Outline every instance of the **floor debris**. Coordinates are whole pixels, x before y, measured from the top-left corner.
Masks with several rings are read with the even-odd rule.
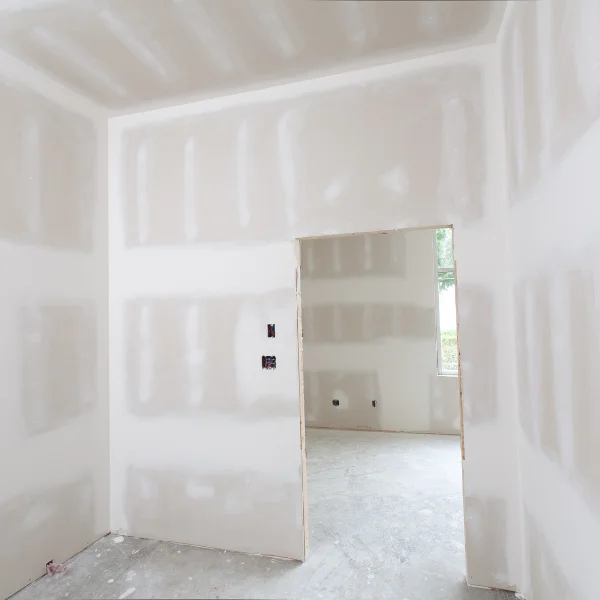
[[[60,563],[56,563],[55,564],[53,560],[50,560],[50,561],[46,563],[46,571],[47,575],[53,575],[57,573],[65,571],[66,567],[62,564]]]

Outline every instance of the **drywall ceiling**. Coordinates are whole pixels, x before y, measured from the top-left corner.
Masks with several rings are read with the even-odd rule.
[[[458,1],[411,1],[224,0],[0,0],[0,48],[43,71],[98,103],[111,109],[130,110],[155,103],[167,104],[186,97],[217,95],[229,91],[307,77],[444,49],[494,41],[506,2]]]

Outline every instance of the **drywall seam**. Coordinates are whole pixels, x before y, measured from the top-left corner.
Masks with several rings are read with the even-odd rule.
[[[494,45],[495,48],[500,56],[501,50],[501,41],[507,33],[506,31],[512,18],[512,12],[516,9],[516,5],[519,0],[508,0],[506,8],[501,22],[498,31]],[[501,67],[501,62],[495,67],[493,67],[498,69],[497,73],[502,74]]]
[[[59,455],[66,449],[72,456],[60,473],[52,469],[36,473],[25,470],[18,485],[7,490],[11,494],[18,492],[35,503],[36,494],[40,494],[41,503],[61,499],[57,504],[73,521],[71,529],[50,537],[48,527],[36,529],[29,537],[21,530],[18,537],[28,561],[22,561],[9,580],[0,575],[1,584],[11,585],[10,593],[16,592],[15,585],[23,585],[43,574],[44,557],[63,561],[106,533],[109,526],[109,503],[108,360],[108,333],[107,174],[107,116],[106,111],[13,57],[0,51],[0,78],[10,88],[15,87],[24,103],[23,114],[28,114],[28,100],[39,104],[39,114],[49,129],[59,131],[60,123],[52,124],[52,115],[65,113],[67,126],[71,117],[86,123],[86,134],[66,150],[75,153],[82,146],[90,149],[89,177],[77,190],[77,202],[67,214],[53,215],[56,219],[75,214],[92,225],[87,237],[93,251],[47,245],[24,244],[7,239],[1,241],[2,267],[21,263],[34,269],[27,282],[11,273],[8,297],[14,308],[23,308],[39,318],[43,308],[60,315],[75,309],[75,320],[81,319],[83,329],[77,333],[73,343],[76,352],[89,357],[94,378],[86,370],[80,381],[73,379],[74,396],[83,401],[84,410],[73,416],[77,419],[49,431],[37,430],[41,434],[37,439],[21,440],[24,452],[35,454],[36,448],[44,452],[53,447]],[[78,173],[60,173],[62,165],[54,157],[53,146],[40,146],[36,119],[25,123],[27,151],[31,152],[29,163],[22,161],[22,175],[26,167],[39,175],[43,169],[55,169],[69,181]],[[49,205],[40,205],[39,193],[44,191],[32,176],[23,187],[29,194],[30,206],[29,225],[39,226],[39,211]],[[93,330],[94,341],[82,348],[82,340],[88,340],[87,329]],[[89,305],[95,306],[95,314],[87,321]],[[46,152],[41,160],[35,159],[34,154]],[[22,427],[22,421],[14,423],[16,432]],[[69,400],[55,393],[64,403]],[[50,521],[55,529],[58,521]],[[21,504],[27,511],[27,501]],[[15,355],[24,351],[16,348]],[[71,479],[85,476],[81,481]],[[94,401],[86,402],[86,395]]]
[[[493,2],[494,6],[493,6],[489,20],[482,32],[482,36],[490,40],[490,43],[496,43],[499,32],[503,24],[508,4],[513,0],[505,0],[502,2]]]
[[[332,69],[316,70],[308,76],[287,78],[282,80],[266,80],[253,85],[247,85],[230,88],[224,88],[214,92],[179,96],[153,103],[146,103],[125,109],[107,109],[109,118],[123,118],[156,111],[170,110],[191,104],[210,102],[218,102],[227,98],[236,97],[240,95],[260,93],[266,90],[291,86],[302,86],[308,82],[315,80],[343,77],[375,69],[384,69],[393,65],[404,65],[409,62],[442,57],[456,53],[478,51],[494,45],[494,36],[490,36],[491,40],[483,40],[467,46],[457,48],[456,44],[444,45],[432,49],[425,54],[421,52],[400,54],[396,52],[379,56],[376,60],[368,60],[346,65],[344,71],[339,70],[345,66],[338,66]]]
[[[99,355],[99,376],[97,381],[99,402],[105,401],[106,407],[106,419],[108,423],[108,287],[109,281],[108,264],[108,204],[107,199],[108,167],[107,163],[108,153],[108,120],[106,110],[27,64],[0,50],[0,77],[19,84],[68,111],[88,118],[93,124],[97,139],[97,146],[95,171],[97,183],[93,233],[94,245],[93,262],[97,271],[96,283],[99,289],[104,289],[104,301],[98,303],[99,310],[98,321],[106,326],[97,328]],[[107,464],[106,481],[108,487],[109,476],[107,455]],[[102,527],[106,528],[106,523],[102,522]]]
[[[97,104],[53,79],[43,72],[18,59],[4,51],[0,49],[0,72],[2,77],[21,82],[67,110],[74,113],[106,121],[108,114],[106,109]]]
[[[161,108],[120,115],[109,114],[110,120],[124,129],[144,123],[155,123],[185,116],[196,116],[206,113],[219,111],[241,105],[250,105],[278,101],[330,91],[351,86],[362,86],[412,74],[447,65],[475,65],[483,67],[494,48],[494,44],[486,44],[481,46],[464,48],[437,54],[340,73],[231,94],[224,96]]]

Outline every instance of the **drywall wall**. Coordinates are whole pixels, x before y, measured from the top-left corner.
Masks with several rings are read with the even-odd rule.
[[[340,428],[362,428],[378,430],[446,433],[460,434],[460,406],[458,377],[438,375],[436,297],[437,289],[435,229],[425,229],[301,240],[301,283],[305,416],[307,425]]]
[[[522,480],[525,569],[523,590],[529,600],[591,600],[598,597],[597,570],[598,542],[600,535],[600,375],[600,242],[597,231],[600,220],[600,169],[600,3],[596,0],[549,0],[545,2],[515,2],[511,9],[499,40],[505,103],[510,215],[509,232],[514,304],[515,360],[518,370],[518,442]]]
[[[0,202],[0,368],[2,417],[0,421],[0,598],[5,598],[45,572],[45,562],[65,560],[108,531],[108,488],[107,307],[106,114],[8,57],[0,56],[0,185],[3,193]]]
[[[109,123],[111,490],[111,527],[131,534],[296,558],[304,557],[298,364],[295,237],[454,224],[458,276],[465,435],[464,469],[468,579],[473,584],[512,588],[520,578],[519,498],[513,425],[511,338],[505,326],[510,305],[505,234],[506,216],[499,171],[491,167],[504,155],[490,111],[501,90],[497,77],[489,75],[496,58],[493,47],[479,47],[381,67],[113,119]],[[277,355],[277,370],[261,370],[262,354]],[[266,323],[277,325],[277,339],[266,339]]]

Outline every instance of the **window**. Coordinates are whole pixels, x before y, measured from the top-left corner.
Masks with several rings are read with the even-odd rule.
[[[445,375],[458,375],[458,355],[456,309],[455,276],[453,250],[453,232],[451,228],[436,229],[436,263],[437,285],[437,320],[438,342],[438,373]]]

